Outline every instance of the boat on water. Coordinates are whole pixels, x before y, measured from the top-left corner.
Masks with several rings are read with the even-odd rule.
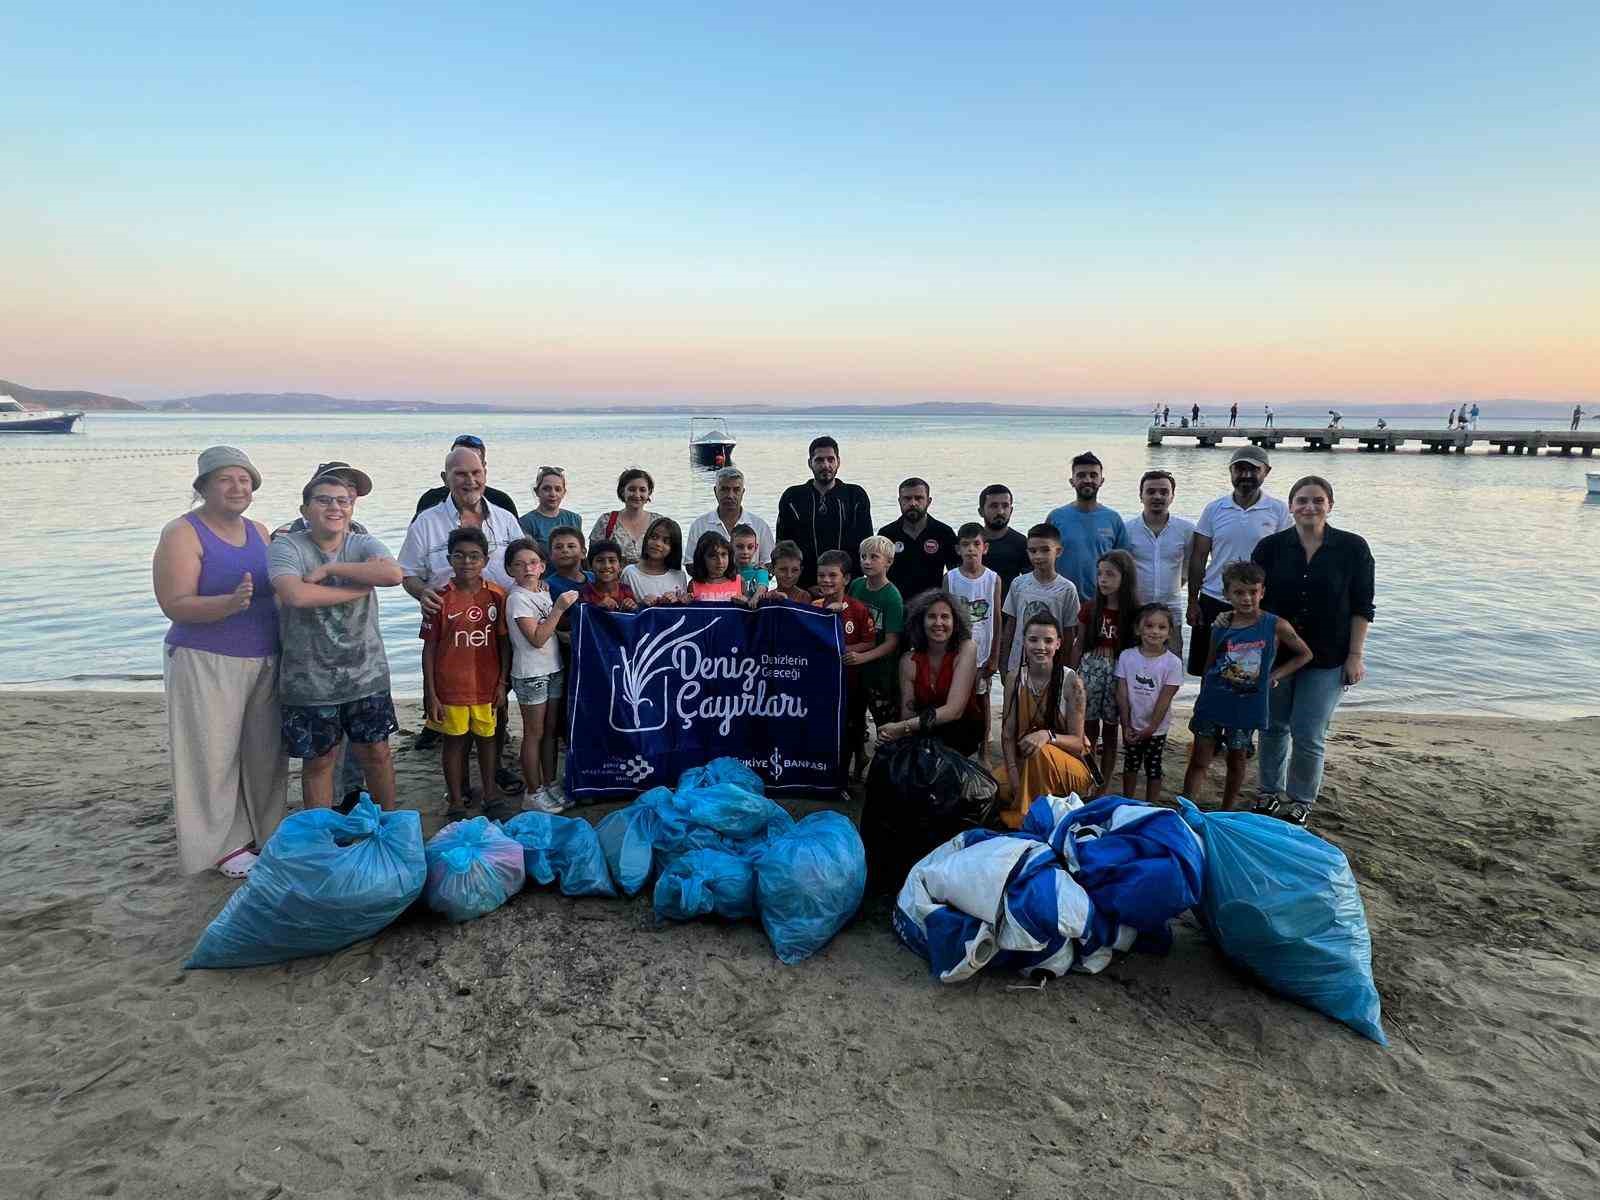
[[[1590,495],[1600,495],[1600,471],[1586,472],[1587,492]]]
[[[690,422],[689,447],[692,462],[698,466],[713,468],[731,465],[736,442],[729,433],[725,420],[720,417],[692,417]]]
[[[85,415],[80,411],[72,411],[28,409],[10,395],[0,395],[0,434],[23,433],[72,433],[75,424]]]

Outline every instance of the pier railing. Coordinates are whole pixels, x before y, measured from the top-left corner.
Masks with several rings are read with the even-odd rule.
[[[1406,442],[1417,442],[1424,452],[1462,454],[1475,444],[1492,447],[1502,454],[1536,454],[1541,450],[1569,455],[1576,451],[1589,458],[1600,445],[1600,431],[1570,431],[1402,427],[1310,426],[1262,426],[1194,425],[1186,427],[1158,424],[1148,428],[1147,443],[1156,447],[1168,441],[1191,441],[1199,447],[1216,447],[1228,442],[1246,442],[1271,449],[1287,441],[1300,443],[1308,451],[1330,450],[1342,442],[1358,444],[1362,450],[1390,453]]]

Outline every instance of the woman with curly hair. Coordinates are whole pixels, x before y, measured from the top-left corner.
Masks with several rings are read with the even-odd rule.
[[[904,625],[912,648],[900,661],[901,720],[880,727],[879,738],[886,741],[918,732],[934,736],[962,755],[972,755],[984,741],[983,720],[974,690],[977,672],[976,651],[967,614],[943,592],[929,591],[917,597],[908,608]]]

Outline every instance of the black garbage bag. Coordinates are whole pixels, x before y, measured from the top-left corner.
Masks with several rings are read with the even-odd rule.
[[[867,776],[861,831],[867,854],[869,891],[880,893],[899,889],[911,867],[934,848],[973,827],[997,827],[997,782],[991,774],[976,762],[930,736],[912,736],[879,745]]]

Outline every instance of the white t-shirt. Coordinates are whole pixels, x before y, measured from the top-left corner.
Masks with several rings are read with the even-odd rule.
[[[723,534],[731,543],[733,526],[748,524],[755,530],[758,540],[757,563],[762,564],[770,563],[775,541],[771,528],[764,519],[743,509],[732,527],[723,524],[717,510],[713,509],[696,519],[691,525],[685,537],[684,552],[686,558],[691,558],[701,536],[706,532],[714,530]]]
[[[1032,571],[1016,577],[1005,595],[1003,614],[1015,619],[1016,629],[1002,670],[1009,674],[1020,666],[1026,621],[1038,611],[1048,611],[1055,616],[1069,642],[1077,625],[1080,602],[1077,588],[1071,580],[1060,574],[1047,583],[1041,583]]]
[[[453,571],[449,563],[447,542],[449,534],[461,524],[460,513],[448,494],[443,501],[417,515],[409,527],[397,560],[405,576],[421,578],[437,589],[452,578]],[[516,585],[504,568],[504,551],[508,543],[525,535],[517,518],[508,511],[481,500],[480,505],[481,529],[490,545],[483,576],[508,592]]]
[[[966,577],[958,567],[946,572],[944,590],[963,604],[968,615],[976,648],[976,660],[980,671],[988,663],[994,644],[996,623],[998,619],[999,577],[992,569],[985,568],[977,579]]]
[[[1181,686],[1184,675],[1183,663],[1172,652],[1164,651],[1155,658],[1146,657],[1138,646],[1120,652],[1115,669],[1115,677],[1126,682],[1130,712],[1130,722],[1136,730],[1147,725],[1165,686]],[[1153,734],[1160,735],[1167,733],[1172,719],[1171,705]]]
[[[675,591],[687,591],[689,584],[685,571],[670,569],[659,575],[646,574],[637,564],[630,564],[622,571],[621,582],[631,589],[637,601],[642,604]]]
[[[561,664],[558,640],[554,635],[538,648],[526,637],[517,623],[517,618],[526,617],[540,623],[553,612],[553,600],[548,591],[534,592],[520,586],[514,586],[508,594],[506,607],[508,624],[513,647],[512,676],[519,679],[550,675],[561,671]]]
[[[1212,545],[1202,589],[1203,593],[1219,600],[1225,600],[1221,571],[1232,561],[1250,560],[1256,544],[1267,535],[1289,528],[1292,523],[1287,504],[1262,492],[1249,509],[1240,509],[1230,493],[1208,503],[1203,510],[1194,533],[1211,538]]]
[[[1182,518],[1170,515],[1165,525],[1159,532],[1151,530],[1141,515],[1125,523],[1129,549],[1135,560],[1137,572],[1135,588],[1136,598],[1141,605],[1151,603],[1174,604],[1182,600],[1183,565],[1190,553],[1195,527],[1194,523]]]

